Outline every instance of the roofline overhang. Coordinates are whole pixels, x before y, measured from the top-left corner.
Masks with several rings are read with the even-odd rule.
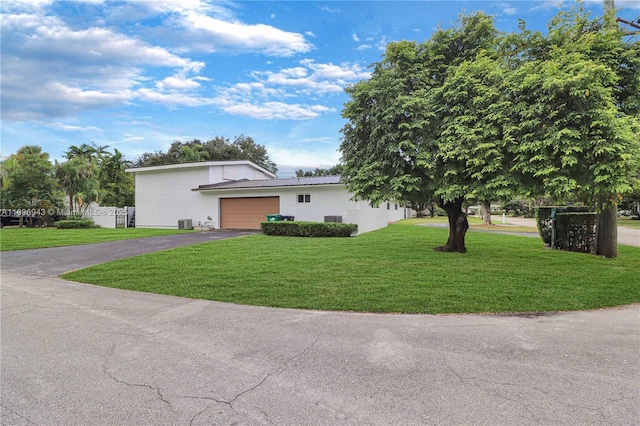
[[[284,188],[302,188],[317,187],[340,186],[345,186],[345,184],[340,182],[338,183],[308,184],[280,185],[267,186],[245,187],[235,187],[227,188],[223,187],[205,188],[194,188],[190,191],[198,192],[229,191],[241,191],[264,190],[270,190]]]
[[[268,170],[248,160],[237,160],[233,161],[208,161],[189,163],[182,163],[166,165],[141,167],[130,168],[126,168],[124,172],[133,173],[142,173],[193,168],[206,168],[214,166],[224,166],[243,165],[247,165],[272,177],[275,179],[276,175]]]

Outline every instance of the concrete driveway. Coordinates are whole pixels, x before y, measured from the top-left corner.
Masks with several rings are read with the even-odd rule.
[[[2,425],[176,425],[247,424],[291,425],[392,424],[530,424],[621,425],[640,424],[640,305],[598,311],[534,315],[386,315],[306,311],[252,307],[111,289],[68,282],[50,276],[50,271],[77,265],[52,265],[27,272],[23,266],[7,264],[7,253],[2,254],[1,293]],[[86,258],[92,248],[83,246]]]

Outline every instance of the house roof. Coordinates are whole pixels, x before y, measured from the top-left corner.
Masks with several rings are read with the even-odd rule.
[[[227,182],[223,182],[211,184],[201,185],[197,188],[192,189],[192,191],[217,190],[246,189],[271,188],[280,187],[312,186],[323,185],[337,185],[341,184],[340,180],[340,176],[323,176],[321,177],[307,177],[295,178],[275,179],[253,180],[245,179]]]
[[[183,163],[166,165],[129,168],[125,170],[126,172],[137,173],[152,172],[156,171],[171,170],[187,168],[201,168],[215,166],[222,166],[245,165],[249,166],[266,174],[275,177],[275,174],[252,162],[247,160],[238,160],[236,161],[205,161],[189,163]]]

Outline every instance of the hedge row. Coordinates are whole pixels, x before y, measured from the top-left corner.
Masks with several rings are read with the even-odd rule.
[[[269,222],[262,222],[261,225],[262,232],[266,235],[297,237],[349,237],[357,232],[358,226],[354,224],[311,222],[278,221],[273,221]]]
[[[54,226],[59,229],[78,229],[91,228],[95,228],[100,227],[94,223],[92,219],[69,219],[67,220],[61,220],[54,223]]]

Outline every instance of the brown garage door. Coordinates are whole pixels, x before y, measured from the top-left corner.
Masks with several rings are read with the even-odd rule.
[[[279,197],[274,197],[231,198],[220,198],[221,229],[260,229],[260,222],[266,221],[267,214],[279,214],[279,205],[280,207]]]

